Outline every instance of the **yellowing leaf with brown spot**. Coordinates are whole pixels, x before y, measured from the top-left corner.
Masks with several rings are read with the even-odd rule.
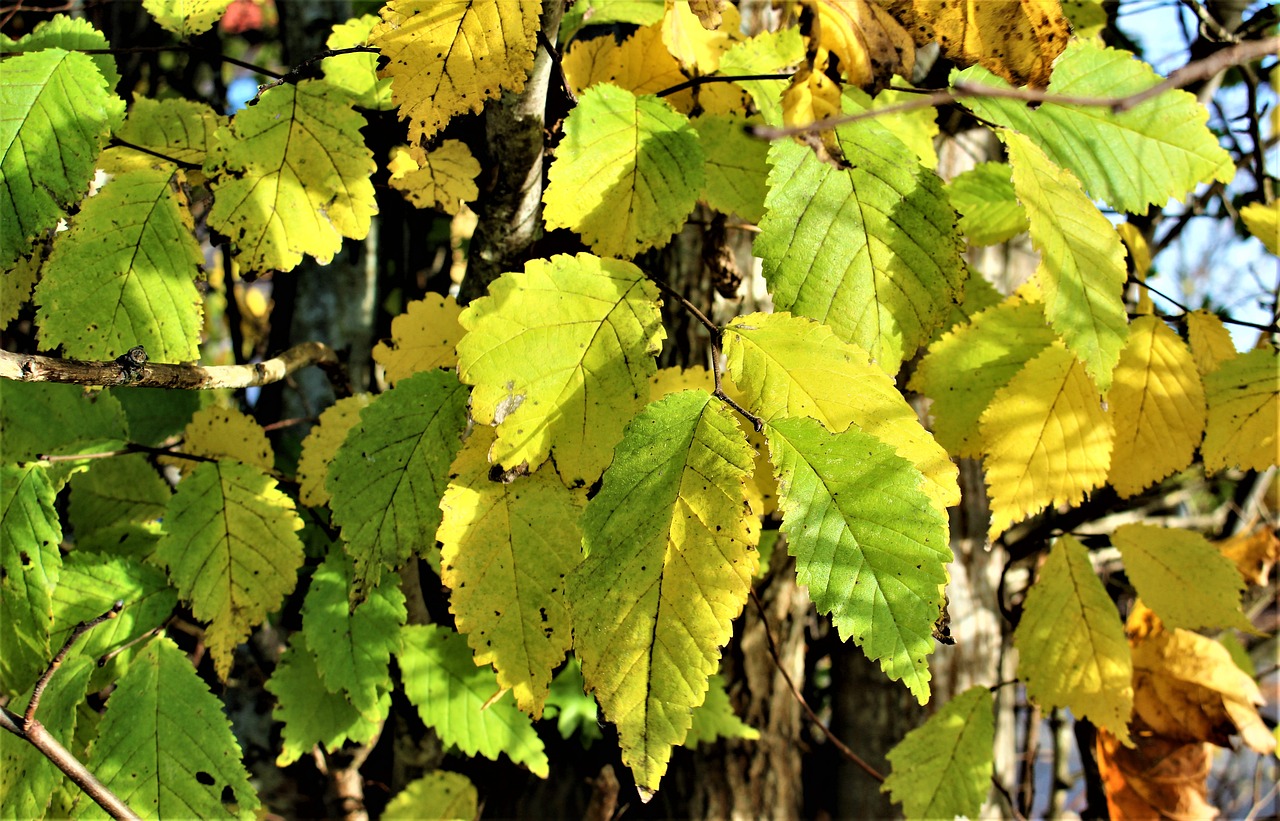
[[[388,169],[391,173],[389,181],[391,187],[400,191],[416,208],[434,208],[452,215],[459,213],[463,203],[475,200],[479,193],[475,180],[482,168],[465,144],[457,140],[447,140],[438,148],[428,152],[398,147],[393,149]]]
[[[1274,530],[1264,522],[1251,532],[1243,533],[1217,543],[1217,547],[1234,562],[1241,575],[1251,584],[1261,586],[1266,584],[1272,569],[1276,563],[1280,561],[1280,540]]]
[[[237,410],[214,406],[210,406],[197,411],[185,428],[179,452],[214,459],[231,459],[269,472],[275,467],[271,446],[262,428],[250,417]],[[168,463],[179,465],[185,475],[199,463],[191,460],[175,459]]]
[[[1208,407],[1208,421],[1202,452],[1206,468],[1211,473],[1231,467],[1261,471],[1280,462],[1280,358],[1273,350],[1259,349],[1236,357],[1221,364],[1220,368],[1204,377]]]
[[[708,26],[692,9],[689,0],[666,0],[664,17],[662,22],[663,42],[670,54],[687,70],[695,70],[701,74],[710,74],[718,71],[720,58],[740,37],[735,35],[740,27],[740,20],[736,9],[732,6],[726,6],[721,13],[724,19],[720,27]]]
[[[1193,629],[1232,627],[1247,630],[1251,627],[1241,610],[1241,596],[1245,583],[1231,561],[1201,535],[1191,531],[1140,524],[1128,524],[1117,529],[1111,538],[1113,545],[1119,549],[1127,575],[1142,598],[1168,626]]]
[[[1057,0],[881,0],[898,21],[910,32],[919,47],[931,42],[938,42],[944,54],[960,68],[979,64],[1016,86],[1045,87],[1049,81],[1052,64],[1065,48],[1071,33],[1070,25]]]
[[[803,66],[793,75],[791,83],[783,93],[781,105],[784,124],[788,126],[801,126],[841,115],[841,88],[824,71],[828,57],[825,49],[820,49],[817,59],[817,67]],[[826,129],[814,134],[797,136],[797,140],[818,150],[818,157],[825,162],[844,163],[844,154],[833,129]]]
[[[1240,209],[1240,214],[1251,234],[1259,239],[1270,253],[1274,255],[1280,255],[1280,200],[1275,200],[1269,205],[1254,203]]]
[[[1017,677],[1024,682],[1028,694],[1043,708],[1068,707],[1077,717],[1085,717],[1129,743],[1127,726],[1133,702],[1132,663],[1119,613],[1093,569],[1086,549],[1075,539],[1065,534],[1052,548],[1026,598],[1022,615],[1014,634],[1014,643],[1019,653]]]
[[[381,9],[382,22],[374,28],[368,44],[379,48],[388,62],[383,75],[392,77],[392,97],[400,107],[400,117],[409,121],[410,143],[433,136],[454,116],[468,111],[480,113],[486,100],[498,98],[502,90],[521,92],[533,63],[541,3],[528,0],[394,0]]]
[[[390,342],[378,342],[372,353],[374,360],[384,367],[387,379],[392,384],[415,373],[436,368],[455,368],[457,364],[456,344],[465,333],[458,319],[462,309],[453,297],[430,293],[422,299],[411,302],[405,312],[392,321]]]
[[[726,12],[732,14],[734,20],[733,27],[737,28],[737,10],[729,4],[728,0],[688,0],[688,5],[693,14],[697,16],[702,26],[708,30],[715,30],[721,27]]]
[[[1016,522],[1048,505],[1074,504],[1106,481],[1113,436],[1111,421],[1102,408],[1098,390],[1076,358],[1059,343],[1055,343],[1033,359],[998,392],[980,419],[981,436],[986,449],[985,465],[991,500],[992,520],[989,533],[992,540]]]
[[[1203,433],[1205,422],[1205,403],[1203,387],[1190,350],[1160,318],[1149,315],[1135,319],[1113,375],[1113,383],[1107,395],[1108,415],[1115,429],[1114,447],[1108,480],[1122,497],[1130,497],[1190,464]]]
[[[1239,355],[1230,335],[1220,317],[1204,309],[1200,309],[1186,314],[1189,343],[1199,372],[1204,376],[1217,369],[1221,363]]]
[[[329,466],[348,433],[359,421],[359,412],[372,401],[368,394],[360,394],[340,399],[320,415],[316,425],[302,442],[297,471],[299,486],[299,500],[304,504],[315,507],[327,504],[331,497],[325,485]]]
[[[800,0],[805,13],[812,15],[811,44],[828,50],[839,59],[840,70],[849,83],[865,90],[877,90],[887,87],[894,74],[910,77],[914,64],[915,46],[911,37],[884,7],[868,0]]]
[[[155,19],[160,26],[184,39],[200,34],[208,30],[222,17],[232,0],[144,0],[143,6]]]

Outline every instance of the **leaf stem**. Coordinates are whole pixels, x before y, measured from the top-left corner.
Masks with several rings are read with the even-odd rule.
[[[174,158],[153,150],[121,139],[117,137],[112,137],[110,141],[111,146],[121,147],[140,152],[160,159],[173,164],[181,168],[193,170],[198,170],[202,169],[202,165]]]
[[[690,88],[710,83],[758,80],[787,80],[792,78],[792,73],[763,73],[761,74],[731,75],[708,75],[693,77],[680,83],[655,92],[655,97],[665,97]]]
[[[102,622],[116,618],[123,608],[124,604],[123,600],[117,600],[109,610],[91,620],[79,622],[73,629],[58,652],[34,686],[33,692],[23,717],[24,725],[30,725],[35,722],[35,715],[44,691],[55,672],[61,665],[74,643],[85,633]]]

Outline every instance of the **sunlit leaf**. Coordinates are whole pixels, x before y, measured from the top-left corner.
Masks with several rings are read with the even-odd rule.
[[[391,187],[400,191],[416,208],[434,208],[449,214],[458,214],[464,203],[475,200],[479,192],[474,180],[481,171],[480,163],[474,158],[466,144],[456,140],[446,140],[439,147],[429,151],[394,148],[389,166]]]
[[[232,0],[143,0],[143,6],[155,19],[160,26],[184,39],[190,38],[209,30],[223,15]]]
[[[299,484],[299,502],[312,507],[328,504],[331,498],[326,485],[330,467],[337,452],[349,432],[359,421],[359,414],[371,401],[369,394],[358,394],[338,400],[320,415],[315,426],[303,441],[297,469],[297,477]]]
[[[49,636],[53,623],[53,598],[62,565],[60,549],[62,529],[54,504],[55,490],[43,467],[33,464],[21,465],[0,465],[0,613],[4,626],[0,633],[0,691],[13,695],[24,689],[40,674],[52,655]]]
[[[1241,610],[1241,597],[1245,582],[1231,560],[1201,535],[1192,531],[1141,524],[1126,524],[1117,529],[1110,539],[1120,551],[1126,573],[1142,600],[1171,628],[1227,628],[1250,629],[1250,623]]]
[[[710,676],[706,697],[702,704],[693,710],[691,725],[683,746],[690,748],[702,743],[710,743],[722,738],[753,740],[759,739],[759,731],[744,723],[735,713],[726,690],[726,683],[719,673]]]
[[[687,71],[695,71],[700,74],[711,74],[719,70],[720,56],[742,37],[739,33],[741,26],[737,9],[732,6],[721,4],[722,11],[715,16],[725,18],[713,26],[707,26],[704,19],[691,8],[692,3],[698,0],[667,0],[662,23],[663,42],[667,49]]]
[[[1280,200],[1274,200],[1268,206],[1261,203],[1253,203],[1240,209],[1240,215],[1249,231],[1262,242],[1268,251],[1274,255],[1280,255]]]
[[[218,115],[205,103],[177,98],[158,100],[137,97],[130,108],[128,117],[117,136],[128,143],[186,163],[204,164],[217,129],[226,125],[227,119]]]
[[[1211,473],[1230,467],[1262,471],[1280,462],[1280,360],[1274,350],[1258,349],[1224,362],[1214,371],[1205,376],[1205,391],[1208,405],[1207,426],[1202,452],[1206,468]]]
[[[230,459],[268,471],[273,468],[274,460],[271,446],[262,428],[249,416],[237,410],[218,406],[209,406],[196,412],[184,430],[181,452],[213,459]],[[192,469],[195,463],[189,460],[173,460],[186,469]]]
[[[1195,362],[1201,376],[1205,376],[1219,367],[1223,362],[1235,358],[1238,353],[1230,334],[1219,316],[1203,309],[1190,312],[1186,315],[1188,338]]]
[[[437,368],[457,368],[456,347],[464,332],[458,318],[462,310],[453,297],[430,293],[422,299],[411,302],[403,313],[392,320],[391,339],[375,346],[372,353],[374,360],[385,368],[387,380],[392,384],[414,373]]]
[[[866,90],[885,88],[894,74],[910,77],[914,65],[915,47],[911,37],[880,3],[869,0],[800,0],[801,5],[811,17],[810,30],[811,49],[818,48],[826,50],[839,59],[840,70],[850,84]]]
[[[789,27],[775,32],[762,32],[746,40],[740,41],[722,55],[720,69],[725,75],[750,75],[771,73],[796,65],[804,58],[804,47],[798,27]],[[782,123],[780,99],[787,84],[786,79],[766,80],[740,81],[736,84],[747,90],[765,121],[774,125]]]
[[[392,81],[390,77],[378,78],[378,54],[356,52],[329,57],[322,62],[326,83],[347,90],[356,100],[360,107],[375,110],[389,110],[395,107],[391,91]],[[364,46],[379,18],[371,14],[365,14],[334,26],[325,44],[329,49],[336,50]]]

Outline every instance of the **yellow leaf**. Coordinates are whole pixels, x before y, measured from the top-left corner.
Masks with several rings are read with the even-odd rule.
[[[204,32],[211,28],[223,15],[232,0],[144,0],[143,6],[163,28],[185,39]]]
[[[339,400],[320,415],[315,426],[302,442],[297,471],[299,486],[299,498],[302,503],[314,507],[327,504],[331,497],[325,485],[329,466],[350,429],[358,423],[360,411],[369,404],[371,397],[367,394],[358,394]]]
[[[700,365],[688,368],[668,367],[659,369],[650,379],[650,401],[656,401],[683,390],[700,389],[709,393],[714,390],[714,380],[711,372]]]
[[[497,99],[503,89],[521,92],[533,63],[541,3],[524,0],[394,0],[381,9],[383,22],[375,26],[369,40],[389,62],[383,73],[392,77],[392,97],[400,107],[400,118],[409,120],[409,139],[411,143],[434,136],[453,116],[467,111],[480,112],[486,100]]]
[[[1130,523],[1118,528],[1112,536],[1112,543],[1120,550],[1126,573],[1142,599],[1171,627],[1202,628],[1231,627],[1248,630],[1252,627],[1241,611],[1241,597],[1244,584],[1232,561],[1199,534],[1191,531]]]
[[[1009,526],[1048,505],[1077,504],[1085,494],[1105,483],[1114,434],[1095,387],[1079,362],[1059,343],[1055,343],[1026,364],[1007,385],[999,390],[980,419],[981,436],[986,448],[987,481],[991,497],[992,520],[989,533],[992,540],[1005,531]]]
[[[1199,372],[1204,376],[1215,370],[1224,362],[1237,356],[1237,351],[1230,335],[1220,317],[1204,309],[1200,309],[1186,314],[1190,346]]]
[[[476,200],[479,192],[474,180],[482,168],[465,144],[457,140],[446,140],[439,148],[426,152],[398,147],[393,149],[388,168],[391,173],[389,182],[392,188],[399,190],[416,208],[433,208],[452,215],[458,214],[464,202]]]
[[[585,502],[585,490],[569,491],[550,465],[511,482],[491,481],[487,452],[497,437],[491,428],[476,427],[449,469],[452,478],[439,504],[444,515],[436,537],[441,544],[442,581],[450,590],[450,609],[475,654],[476,665],[493,664],[500,686],[511,689],[518,709],[540,719],[553,675],[572,643],[571,624],[563,579],[581,560],[581,535],[578,524]]]
[[[1133,702],[1132,663],[1119,613],[1093,569],[1086,549],[1070,535],[1064,535],[1053,546],[1026,598],[1023,613],[1014,634],[1014,643],[1019,653],[1018,678],[1024,682],[1028,694],[1043,708],[1068,706],[1076,716],[1087,718],[1130,744],[1127,725]]]
[[[1240,209],[1240,214],[1250,232],[1261,241],[1269,252],[1274,255],[1280,255],[1280,198],[1267,205],[1259,203],[1254,203]]]
[[[1280,462],[1280,443],[1278,439],[1280,416],[1280,359],[1273,350],[1257,349],[1222,363],[1218,369],[1204,377],[1208,407],[1208,421],[1202,452],[1206,468],[1211,473],[1230,467],[1262,471]]]
[[[39,277],[40,268],[44,260],[43,250],[46,246],[40,245],[30,257],[20,256],[10,268],[0,272],[0,326],[5,326],[17,317],[22,307],[30,298],[34,287]]]
[[[718,70],[721,55],[735,44],[735,35],[741,24],[734,6],[725,6],[722,12],[717,11],[715,15],[726,18],[721,26],[706,26],[707,17],[695,13],[689,0],[666,0],[664,17],[662,23],[662,38],[668,52],[687,70],[695,70],[701,74],[711,74]],[[701,4],[705,9],[707,5],[705,1]]]
[[[1016,86],[1027,85],[1042,87],[1048,85],[1052,64],[1065,48],[1071,33],[1070,24],[1062,12],[1059,0],[969,0],[965,2],[948,2],[944,0],[882,0],[897,20],[914,35],[916,46],[937,41],[943,53],[960,68],[979,64]]]
[[[275,465],[271,446],[262,428],[250,417],[236,410],[210,405],[196,412],[184,430],[180,452],[212,459],[231,459],[270,472]],[[199,463],[191,460],[175,459],[170,464],[177,464],[186,474]]]
[[[422,299],[411,302],[405,312],[392,321],[390,342],[378,342],[372,353],[374,360],[384,367],[388,382],[393,383],[417,372],[439,368],[455,368],[457,364],[456,346],[464,332],[458,318],[462,310],[453,297],[430,293]]]
[[[563,58],[563,67],[571,88],[577,94],[597,83],[611,83],[639,95],[653,93],[680,83],[687,79],[680,70],[679,64],[662,44],[662,25],[650,25],[639,29],[619,45],[610,36],[574,41]],[[674,98],[679,94],[667,99],[675,105]]]
[[[378,55],[364,52],[352,52],[330,57],[322,61],[326,82],[345,89],[355,97],[360,107],[375,110],[389,110],[395,107],[390,89],[392,82],[389,78],[379,78],[377,69]],[[377,17],[371,14],[365,14],[334,26],[326,42],[328,49],[339,50],[364,45],[375,25],[379,22]]]
[[[887,87],[894,73],[910,78],[914,65],[915,47],[911,37],[885,8],[868,0],[800,0],[804,14],[809,15],[812,22],[810,30],[811,48],[822,47],[839,59],[839,68],[849,83],[865,90],[877,90]]]
[[[1189,465],[1203,433],[1205,422],[1205,403],[1203,387],[1191,353],[1179,337],[1160,319],[1154,316],[1141,316],[1134,321],[1114,374],[1112,386],[1107,395],[1108,415],[1115,429],[1114,447],[1108,480],[1122,497],[1127,498]]]

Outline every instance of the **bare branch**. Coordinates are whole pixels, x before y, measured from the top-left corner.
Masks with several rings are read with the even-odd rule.
[[[81,621],[73,629],[36,684],[24,715],[24,726],[30,726],[36,722],[35,715],[44,690],[55,672],[61,665],[72,646],[84,633],[105,621],[116,618],[123,608],[124,604],[123,600],[117,600],[111,609],[90,621]]]

